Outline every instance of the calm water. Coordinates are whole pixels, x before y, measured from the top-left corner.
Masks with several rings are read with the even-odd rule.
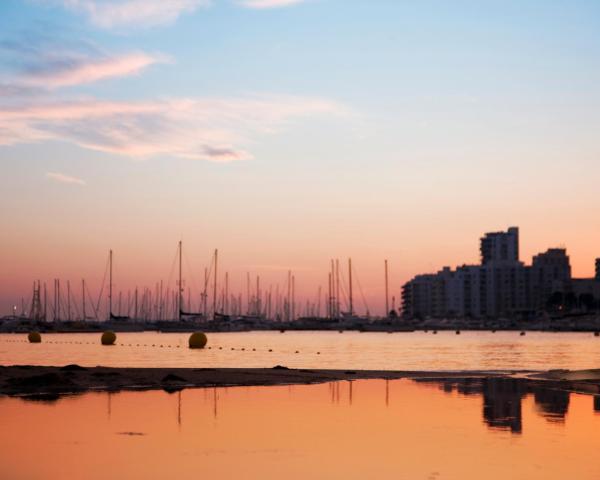
[[[193,389],[170,394],[163,392],[94,393],[64,398],[52,403],[0,397],[2,432],[0,439],[0,477],[13,479],[200,478],[261,479],[305,479],[309,478],[378,479],[595,479],[600,478],[600,414],[594,410],[594,397],[547,390],[531,390],[517,380],[492,380],[446,383],[419,383],[408,380],[386,381],[376,380],[302,386]]]
[[[99,334],[43,334],[43,344],[28,344],[25,335],[0,335],[0,364],[63,365],[69,363],[77,363],[84,366],[180,367],[271,367],[278,364],[304,368],[428,370],[499,369],[544,369],[557,368],[580,369],[600,367],[600,338],[590,333],[529,333],[521,337],[518,332],[462,332],[459,336],[452,332],[440,332],[436,335],[422,332],[403,333],[311,332],[285,332],[213,333],[208,336],[210,349],[195,351],[187,349],[188,334],[147,332],[143,333],[119,333],[116,346],[104,347],[99,344]]]

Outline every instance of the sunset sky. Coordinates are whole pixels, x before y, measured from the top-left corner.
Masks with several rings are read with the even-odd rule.
[[[110,247],[115,251],[115,286],[122,291],[168,279],[179,238],[185,243],[187,286],[199,285],[214,248],[219,248],[222,272],[229,271],[233,291],[245,291],[246,272],[260,276],[263,287],[285,284],[288,268],[295,272],[298,297],[314,299],[319,285],[326,291],[329,259],[351,257],[370,313],[383,313],[383,260],[390,259],[391,295],[398,297],[401,284],[413,275],[478,260],[478,239],[484,232],[521,227],[521,259],[529,264],[532,255],[549,247],[567,246],[575,276],[592,276],[594,257],[600,257],[600,2],[589,1],[224,0],[0,0],[0,315],[9,313],[22,297],[29,298],[33,279],[88,280],[92,289],[99,288]]]

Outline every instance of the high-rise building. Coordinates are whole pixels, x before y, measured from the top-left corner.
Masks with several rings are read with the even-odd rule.
[[[402,310],[404,315],[413,318],[425,318],[433,315],[433,306],[432,295],[435,274],[425,274],[423,275],[418,275],[409,282],[402,286]]]
[[[558,292],[564,294],[569,289],[571,281],[571,270],[569,258],[564,248],[552,248],[533,257],[531,271],[531,284],[533,308],[536,310],[543,310],[552,294]]]
[[[480,240],[481,263],[484,265],[490,263],[511,263],[519,261],[519,231],[518,227],[511,227],[505,232],[498,232],[486,233]]]
[[[519,259],[519,231],[517,227],[511,227],[507,231],[487,233],[480,239],[481,265],[463,265],[453,270],[448,266],[434,274],[420,275],[403,285],[402,299],[404,315],[409,318],[440,317],[504,318],[519,316],[526,317],[547,308],[550,297],[558,292],[565,298],[571,294],[576,282],[571,279],[570,260],[564,248],[554,248],[534,256],[531,266],[526,266]],[[596,262],[596,278],[600,278],[600,258]]]

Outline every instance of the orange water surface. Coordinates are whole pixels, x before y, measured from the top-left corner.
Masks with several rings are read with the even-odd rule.
[[[591,396],[530,388],[518,381],[427,382],[370,380],[303,386],[255,387],[193,389],[172,393],[160,392],[91,393],[46,402],[0,397],[2,432],[0,439],[0,479],[152,479],[156,478],[281,479],[562,479],[600,479],[600,416],[594,408],[600,404]]]
[[[146,332],[118,333],[117,344],[110,347],[100,346],[100,334],[43,334],[42,344],[29,344],[25,334],[0,334],[0,365],[24,364],[37,365],[61,365],[76,363],[84,366],[145,367],[271,367],[279,364],[299,368],[422,370],[464,370],[525,369],[544,370],[554,368],[584,369],[600,367],[600,338],[590,333],[560,333],[528,332],[524,337],[517,332],[496,332],[464,331],[458,336],[454,331],[397,333],[319,332],[285,332],[259,331],[255,332],[208,333],[208,346],[203,350],[191,350],[187,348],[189,334]]]

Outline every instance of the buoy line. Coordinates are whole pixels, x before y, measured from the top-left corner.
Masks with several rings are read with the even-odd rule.
[[[62,344],[77,345],[109,346],[120,347],[143,348],[182,348],[182,345],[162,344],[148,344],[116,343],[116,334],[113,332],[103,332],[99,343],[95,342],[66,340],[65,341],[57,340],[50,340],[43,342],[39,333],[35,336],[33,341],[30,339],[33,332],[28,335],[28,340],[14,339],[2,339],[2,341],[9,343],[44,343],[56,345]],[[286,352],[281,351],[277,352],[272,348],[265,347],[265,350],[259,349],[255,347],[241,347],[228,347],[229,351],[244,352],[252,352],[256,353],[263,352],[267,353],[294,354],[302,353],[298,350]],[[212,345],[205,347],[190,347],[191,349],[198,348],[205,348],[209,350],[226,350],[226,347],[218,345]],[[321,355],[320,350],[312,354]],[[206,335],[202,334],[206,342],[207,342]],[[190,338],[190,343],[194,335],[193,333]]]

